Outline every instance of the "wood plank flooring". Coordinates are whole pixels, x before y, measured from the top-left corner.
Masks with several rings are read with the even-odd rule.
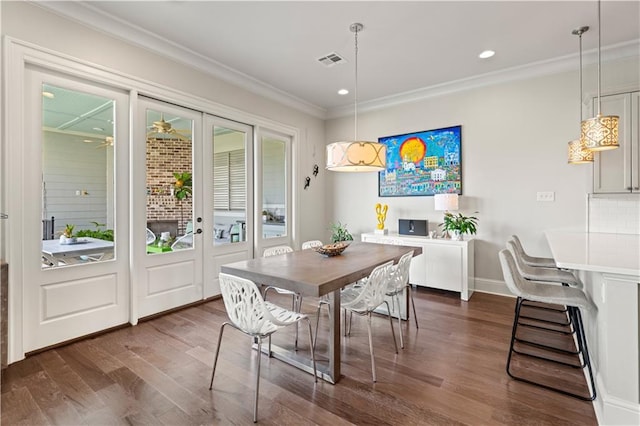
[[[373,320],[378,382],[372,383],[365,318],[354,317],[351,336],[342,338],[343,377],[337,385],[313,381],[312,376],[275,359],[262,357],[258,423],[269,425],[332,425],[359,424],[392,425],[520,425],[597,424],[592,404],[510,379],[505,371],[515,299],[476,292],[468,303],[460,301],[458,294],[420,288],[415,294],[420,328],[416,329],[413,320],[404,322],[405,348],[395,355],[387,318],[376,315]],[[208,390],[212,362],[220,326],[227,319],[221,299],[158,317],[152,320],[35,355],[9,366],[2,374],[1,425],[173,425],[252,424],[256,356],[247,337],[229,327],[225,330],[213,390]],[[325,362],[328,320],[324,309],[320,321],[317,354],[320,362]],[[278,332],[273,338],[281,346],[292,346],[294,329]],[[299,355],[308,355],[307,327],[300,327]],[[315,302],[309,298],[303,309],[315,318]],[[586,383],[578,369],[574,382],[583,387]],[[516,361],[523,368],[536,366],[534,361]]]

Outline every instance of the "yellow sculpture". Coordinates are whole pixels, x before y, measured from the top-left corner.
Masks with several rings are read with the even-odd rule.
[[[379,203],[377,203],[375,208],[378,222],[377,227],[378,230],[383,230],[384,228],[384,223],[386,219],[387,209],[388,211],[388,205],[385,204],[384,206]]]

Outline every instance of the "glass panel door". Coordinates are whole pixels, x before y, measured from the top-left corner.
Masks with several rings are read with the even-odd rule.
[[[253,127],[245,124],[205,114],[204,147],[203,146],[204,169],[203,200],[205,213],[203,230],[204,252],[204,297],[209,297],[220,294],[218,275],[222,264],[249,259],[253,256],[254,228],[253,165]]]
[[[193,249],[193,145],[191,137],[193,129],[193,120],[177,115],[149,108],[146,112],[146,192],[147,254],[154,255],[180,250]]]
[[[114,259],[114,198],[115,104],[115,100],[93,94],[45,83],[41,85],[42,99],[42,246],[41,267],[45,269],[110,260]]]
[[[262,164],[262,238],[286,237],[288,233],[288,184],[289,166],[287,141],[283,138],[270,135],[264,135],[261,142]]]
[[[247,240],[247,157],[246,153],[247,133],[244,129],[237,130],[223,126],[213,125],[213,197],[214,243],[218,245],[236,243]]]

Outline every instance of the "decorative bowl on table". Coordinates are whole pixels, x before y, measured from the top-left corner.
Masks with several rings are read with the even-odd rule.
[[[330,257],[334,256],[339,255],[349,246],[350,242],[346,241],[332,243],[328,244],[325,244],[321,246],[313,247],[313,250],[323,255]]]

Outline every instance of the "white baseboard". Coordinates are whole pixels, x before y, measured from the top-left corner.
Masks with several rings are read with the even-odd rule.
[[[593,404],[597,419],[599,425],[636,425],[640,424],[640,404],[614,397],[607,393],[600,377],[599,373],[596,378],[597,397]]]
[[[513,297],[513,295],[508,289],[505,282],[503,281],[480,278],[475,277],[475,291],[480,292],[500,295]]]

